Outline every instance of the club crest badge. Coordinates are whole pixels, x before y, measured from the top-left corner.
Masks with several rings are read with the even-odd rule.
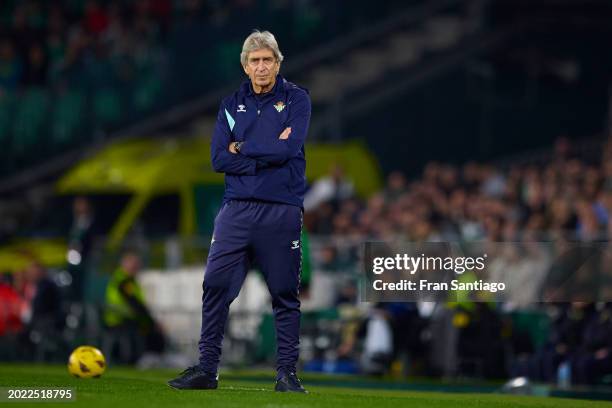
[[[278,101],[274,106],[276,110],[280,113],[285,107],[286,106],[283,101]]]

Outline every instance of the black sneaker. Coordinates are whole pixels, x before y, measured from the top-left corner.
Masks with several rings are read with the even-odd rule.
[[[178,377],[167,382],[169,386],[176,389],[216,389],[218,385],[218,375],[216,374],[206,372],[196,365],[188,368],[181,373]]]
[[[284,373],[277,379],[275,387],[275,391],[280,392],[291,392],[308,393],[301,384],[300,380],[294,372]]]

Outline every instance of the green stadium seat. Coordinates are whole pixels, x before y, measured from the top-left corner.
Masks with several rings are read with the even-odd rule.
[[[5,95],[0,96],[0,143],[5,144],[9,140],[11,132],[11,125],[12,123],[14,99],[12,95],[8,94],[3,94]]]
[[[227,41],[218,45],[214,50],[214,60],[216,61],[214,74],[223,81],[233,80],[231,79],[241,74],[239,65],[236,62],[236,56],[240,55],[242,43],[234,41]],[[206,59],[205,59],[200,62],[206,64]],[[199,58],[206,58],[205,56]]]
[[[136,112],[144,112],[153,107],[162,90],[162,83],[160,78],[154,74],[149,74],[146,78],[138,82],[134,88],[132,99],[133,107]]]
[[[49,96],[47,91],[43,89],[35,89],[26,90],[19,98],[18,97],[13,126],[13,147],[16,152],[22,152],[33,146],[40,146],[39,143],[45,139],[40,134],[44,129],[45,122],[47,118],[49,103]]]
[[[73,141],[78,136],[77,132],[83,120],[84,108],[83,110],[85,100],[82,92],[73,90],[62,94],[57,97],[53,110],[52,135],[52,142],[56,145],[64,145]]]
[[[118,90],[111,88],[106,88],[98,91],[94,94],[93,105],[94,121],[97,126],[102,126],[102,127],[116,123],[121,119],[122,112],[121,99]]]

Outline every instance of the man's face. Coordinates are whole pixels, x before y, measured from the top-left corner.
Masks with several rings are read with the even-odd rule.
[[[244,69],[246,73],[249,77],[256,93],[265,92],[269,91],[274,83],[276,75],[278,74],[280,66],[272,50],[266,48],[250,52],[247,57],[247,63]]]
[[[141,263],[140,259],[137,255],[133,254],[126,254],[123,258],[121,263],[124,270],[129,276],[135,276],[139,271],[141,267]]]
[[[36,262],[32,262],[27,268],[25,274],[26,278],[29,282],[34,283],[38,282],[44,275],[44,269],[42,265]]]

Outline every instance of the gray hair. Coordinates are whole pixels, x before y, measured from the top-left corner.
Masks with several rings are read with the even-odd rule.
[[[262,49],[270,49],[279,63],[281,63],[284,58],[278,46],[278,44],[273,34],[268,31],[263,31],[255,30],[245,39],[240,56],[240,59],[242,66],[246,66],[249,53],[255,51]]]

